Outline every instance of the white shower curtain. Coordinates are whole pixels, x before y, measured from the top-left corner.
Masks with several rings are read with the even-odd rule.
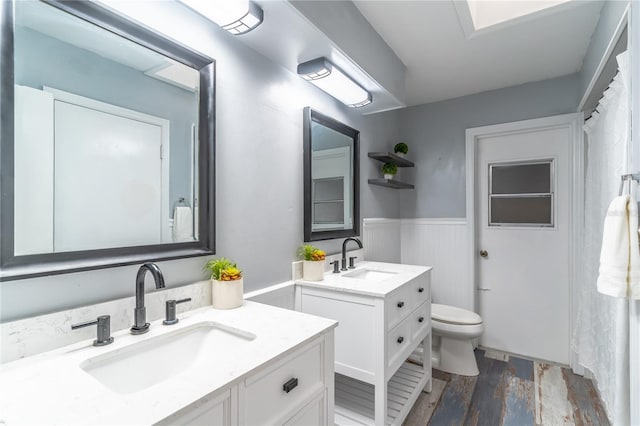
[[[612,424],[629,424],[629,372],[628,303],[626,299],[610,297],[597,293],[596,288],[603,231],[603,223],[609,203],[617,195],[621,175],[627,171],[630,126],[629,97],[629,63],[627,51],[618,57],[619,72],[603,95],[597,110],[585,124],[584,129],[587,135],[587,160],[585,188],[583,274],[579,282],[580,290],[577,322],[573,337],[572,348],[579,364],[589,370],[593,375]]]

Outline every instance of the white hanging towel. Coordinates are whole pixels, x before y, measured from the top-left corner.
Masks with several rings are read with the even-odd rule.
[[[598,280],[597,285],[598,292],[615,297],[640,299],[640,260],[638,234],[638,210],[636,201],[632,196],[624,195],[615,198],[610,204],[605,219]]]
[[[176,206],[174,210],[173,223],[173,241],[178,242],[193,241],[193,217],[191,207],[187,206]]]

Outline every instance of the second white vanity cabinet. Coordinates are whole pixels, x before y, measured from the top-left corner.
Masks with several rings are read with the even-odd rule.
[[[430,267],[390,264],[374,262],[363,262],[356,270],[340,274],[326,274],[324,281],[317,282],[297,281],[296,298],[297,309],[303,312],[336,320],[340,323],[335,331],[335,370],[336,374],[335,393],[335,424],[400,425],[422,390],[431,391],[431,326]],[[425,349],[423,353],[422,366],[406,361],[421,342]],[[372,280],[348,277],[352,272],[355,277],[373,276]],[[358,270],[367,270],[358,275]]]

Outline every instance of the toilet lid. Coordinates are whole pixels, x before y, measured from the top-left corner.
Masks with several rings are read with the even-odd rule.
[[[431,304],[432,312],[431,316],[433,320],[454,324],[473,325],[482,323],[482,318],[476,313],[456,307],[438,304]]]

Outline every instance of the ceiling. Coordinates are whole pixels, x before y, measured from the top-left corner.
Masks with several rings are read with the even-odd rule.
[[[466,2],[458,0],[402,1],[356,0],[355,5],[369,22],[407,67],[406,80],[407,105],[418,105],[570,74],[580,71],[593,32],[598,21],[603,2],[576,0],[508,22],[477,31],[469,28],[468,18],[464,14]]]

